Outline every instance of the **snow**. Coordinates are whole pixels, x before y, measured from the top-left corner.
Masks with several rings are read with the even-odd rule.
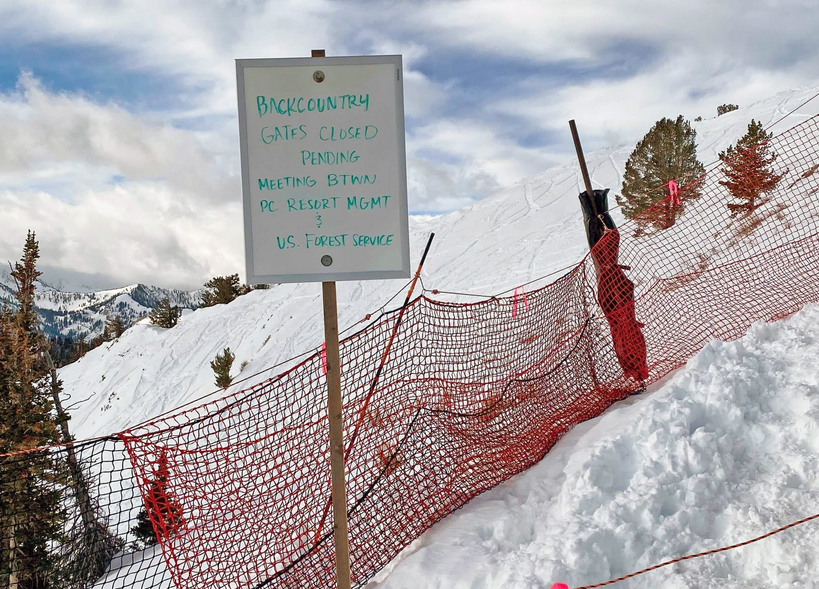
[[[630,397],[599,418],[576,426],[536,467],[481,496],[424,534],[370,584],[372,588],[548,589],[556,581],[574,586],[604,581],[665,560],[743,540],[811,514],[819,489],[816,460],[819,402],[816,362],[819,308],[811,307],[777,324],[755,325],[744,339],[730,343],[714,341],[667,382],[638,397]],[[70,425],[76,437],[85,438],[120,431],[202,397],[230,393],[283,371],[299,355],[319,350],[323,341],[319,284],[287,284],[252,292],[230,303],[187,313],[172,330],[140,323],[60,371],[66,393],[77,400]],[[492,295],[540,277],[537,287],[556,278],[546,276],[580,260],[587,248],[576,194],[584,188],[576,163],[549,169],[469,208],[442,216],[413,217],[410,224],[412,257],[415,264],[431,231],[437,234],[422,276],[425,288]],[[743,549],[669,567],[617,585],[622,588],[769,587],[776,585],[815,589],[819,562],[809,544],[812,523]],[[805,87],[696,125],[702,162],[706,164],[741,135],[752,117],[768,125],[818,91]],[[340,326],[355,327],[368,313],[399,306],[407,290],[402,280],[339,283]],[[619,190],[623,168],[633,144],[603,150],[587,155],[594,186]],[[235,353],[234,380],[260,373],[226,391],[215,391],[209,361],[226,346]],[[819,111],[818,99],[773,129],[782,130]],[[451,301],[475,298],[439,295]],[[128,579],[127,568],[117,578]]]
[[[538,465],[470,502],[464,509],[433,527],[401,555],[388,574],[367,586],[373,589],[542,589],[562,581],[571,587],[606,581],[677,557],[744,541],[817,512],[819,489],[819,306],[813,305],[790,318],[773,324],[755,324],[743,339],[728,343],[714,340],[664,385],[621,403],[597,419],[583,423],[566,435]],[[794,587],[814,589],[819,575],[819,558],[815,546],[816,523],[812,522],[744,548],[667,567],[615,585],[627,589],[747,588]]]

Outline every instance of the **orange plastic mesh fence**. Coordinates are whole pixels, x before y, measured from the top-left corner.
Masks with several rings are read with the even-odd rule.
[[[518,295],[471,304],[449,303],[418,297],[406,309],[385,365],[375,381],[383,351],[396,325],[397,313],[388,313],[341,343],[345,439],[349,443],[346,462],[352,578],[359,588],[423,531],[480,493],[535,464],[574,425],[601,414],[610,405],[683,364],[711,338],[733,339],[742,335],[753,321],[782,318],[819,299],[819,122],[815,117],[772,139],[767,148],[778,156],[770,167],[783,176],[774,189],[744,201],[730,198],[719,168],[680,190],[680,206],[667,199],[602,238],[591,255],[554,283],[526,294],[525,306]],[[104,440],[24,454],[0,456],[0,484],[11,487],[25,462],[46,456],[58,470],[72,452],[88,491],[85,495],[71,476],[54,477],[64,507],[61,524],[73,542],[54,540],[46,548],[51,587],[328,588],[335,584],[326,395],[321,355],[317,354],[286,372],[242,392],[155,421]],[[25,516],[8,500],[1,502],[0,570],[9,567],[8,547],[14,531],[25,529]],[[9,586],[5,570],[0,587]],[[633,303],[627,282],[634,282]]]

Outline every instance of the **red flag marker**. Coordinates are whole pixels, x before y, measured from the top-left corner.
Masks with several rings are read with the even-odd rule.
[[[679,192],[677,183],[672,179],[668,184],[670,195],[670,202],[672,206],[681,206],[681,200],[679,196]]]
[[[523,287],[519,287],[514,290],[513,301],[513,309],[512,311],[513,319],[517,317],[518,301],[518,292],[520,289],[522,296],[524,305],[526,310],[528,310],[528,302],[526,296],[525,291]]]

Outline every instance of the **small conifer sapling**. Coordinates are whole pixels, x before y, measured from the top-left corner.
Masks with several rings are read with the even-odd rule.
[[[126,329],[125,323],[120,317],[109,315],[106,319],[106,323],[104,328],[103,337],[104,341],[112,341],[119,338],[123,334]]]
[[[157,535],[154,530],[158,529],[160,535],[169,538],[174,536],[180,529],[184,522],[182,507],[169,491],[169,482],[170,478],[167,454],[164,450],[160,454],[158,466],[153,474],[152,480],[148,481],[147,495],[145,499],[145,505],[139,513],[137,519],[137,523],[131,530],[138,542],[145,546],[155,545],[158,541]]]
[[[225,389],[230,386],[232,379],[230,372],[233,363],[235,359],[235,355],[231,352],[228,346],[209,363],[215,375],[215,384],[219,387]]]
[[[168,297],[160,300],[156,305],[149,313],[149,318],[152,324],[168,329],[175,326],[181,316],[181,309],[177,305],[172,306]]]
[[[252,290],[252,287],[240,283],[238,274],[234,274],[227,276],[217,276],[208,281],[205,285],[205,290],[202,294],[201,299],[201,307],[209,307],[218,304],[225,304],[229,303],[238,297],[248,293]]]

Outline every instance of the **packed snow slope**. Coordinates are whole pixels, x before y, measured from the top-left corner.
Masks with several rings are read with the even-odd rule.
[[[366,587],[370,589],[548,589],[557,581],[573,587],[604,582],[675,558],[746,541],[819,511],[819,306],[813,304],[790,318],[771,324],[756,323],[740,341],[713,341],[664,384],[643,395],[619,403],[602,416],[573,428],[539,464],[468,503],[462,510],[433,526]],[[718,589],[819,588],[819,551],[815,542],[819,522],[812,521],[746,547],[666,567],[611,586],[618,589]]]
[[[288,284],[250,293],[228,304],[195,311],[170,330],[148,325],[135,325],[115,342],[101,346],[59,372],[73,413],[72,430],[80,439],[120,431],[214,391],[210,361],[227,346],[235,353],[234,380],[267,370],[249,382],[234,385],[228,393],[279,373],[285,366],[273,367],[297,355],[319,349],[323,340],[320,284]],[[577,193],[583,189],[577,162],[571,162],[528,179],[469,208],[436,218],[410,218],[412,263],[416,263],[431,231],[437,235],[421,276],[427,289],[488,294],[494,294],[559,270],[582,259],[587,249]],[[744,133],[751,118],[771,124],[815,94],[819,88],[807,87],[782,93],[749,107],[697,123],[700,160],[707,164]],[[352,326],[396,296],[387,308],[398,307],[406,294],[406,283],[395,280],[339,283],[338,296],[341,328]],[[594,186],[619,191],[626,159],[635,146],[626,144],[587,155]],[[775,126],[772,131],[783,130],[819,112],[819,98]],[[540,286],[556,278],[552,275],[531,286]]]

